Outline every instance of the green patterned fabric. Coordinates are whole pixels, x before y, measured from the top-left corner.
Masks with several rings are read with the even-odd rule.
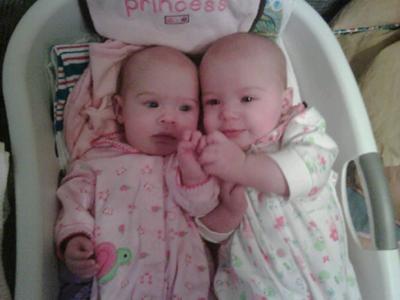
[[[277,37],[280,31],[282,23],[283,15],[283,9],[282,0],[266,0],[265,5],[263,11],[261,15],[255,24],[251,31],[256,33],[273,39]]]

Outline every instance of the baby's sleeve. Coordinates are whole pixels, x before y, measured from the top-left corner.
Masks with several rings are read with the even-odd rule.
[[[169,172],[167,181],[171,192],[175,202],[179,206],[189,214],[194,217],[200,217],[204,216],[213,210],[218,204],[218,198],[220,189],[217,181],[214,177],[210,177],[205,181],[193,186],[185,186],[181,181],[180,173],[178,168],[175,168]]]
[[[289,188],[290,198],[310,196],[318,192],[328,179],[330,175],[332,166],[338,154],[338,149],[337,145],[331,137],[326,132],[326,122],[317,110],[310,108],[300,114],[290,121],[283,136],[280,151],[270,154],[270,157],[274,159],[282,171],[287,181]]]
[[[66,176],[62,181],[61,184],[57,191],[57,195],[60,205],[60,209],[55,228],[55,236],[58,254],[60,255],[60,244],[69,237],[78,234],[86,235],[88,238],[92,238],[94,226],[94,219],[91,213],[93,206],[95,187],[95,175],[92,169],[84,163],[80,162],[75,162]]]

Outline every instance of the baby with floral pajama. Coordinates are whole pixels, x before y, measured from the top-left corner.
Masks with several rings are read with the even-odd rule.
[[[204,126],[207,134],[206,145],[198,159],[207,173],[226,182],[221,188],[235,194],[242,193],[242,197],[222,198],[220,204],[209,214],[196,220],[204,237],[212,242],[222,242],[219,252],[219,263],[214,282],[215,293],[219,299],[283,299],[315,299],[361,299],[354,271],[348,256],[345,227],[335,190],[336,175],[331,168],[338,153],[337,145],[326,133],[325,121],[315,108],[307,108],[304,104],[292,105],[292,90],[287,87],[285,58],[280,49],[271,40],[251,34],[241,33],[228,36],[214,43],[207,51],[200,64],[200,78],[204,111]]]
[[[206,175],[198,163],[198,154],[203,146],[200,132],[196,131],[199,114],[199,93],[197,69],[190,59],[176,50],[165,47],[150,47],[135,53],[126,60],[120,74],[119,93],[113,98],[116,118],[125,130],[122,138],[118,135],[102,137],[95,141],[92,148],[71,165],[57,192],[61,207],[55,230],[58,253],[72,273],[81,278],[94,278],[91,293],[91,299],[208,299],[211,284],[209,263],[203,243],[192,217],[202,217],[215,208],[218,203],[219,188],[214,179]]]

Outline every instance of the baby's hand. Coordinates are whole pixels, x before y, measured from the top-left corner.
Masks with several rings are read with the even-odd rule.
[[[84,236],[80,235],[72,238],[67,242],[64,255],[65,257],[65,263],[68,269],[74,274],[82,279],[91,278],[95,276],[99,268],[94,258],[94,249],[92,241],[88,238]]]
[[[225,181],[238,183],[242,169],[247,155],[242,151],[240,147],[228,139],[225,135],[218,131],[217,131],[207,135],[206,140],[207,144],[201,154],[199,160],[205,172],[212,175],[216,176]]]
[[[178,145],[177,152],[177,156],[183,184],[186,185],[194,185],[202,182],[207,179],[207,175],[202,168],[198,160],[198,156],[204,146],[205,141],[200,131],[185,131],[181,140]]]

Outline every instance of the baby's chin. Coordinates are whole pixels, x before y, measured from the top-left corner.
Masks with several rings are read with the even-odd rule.
[[[243,141],[232,139],[230,139],[230,140],[244,151],[246,151],[250,148],[253,143],[252,143],[248,141]]]
[[[246,151],[256,142],[257,138],[251,135],[247,132],[246,132],[242,134],[242,135],[235,138],[231,138],[230,140],[238,146],[244,151]]]
[[[167,156],[176,153],[177,151],[176,147],[172,148],[164,149],[152,149],[149,151],[144,152],[149,155],[158,156]]]

